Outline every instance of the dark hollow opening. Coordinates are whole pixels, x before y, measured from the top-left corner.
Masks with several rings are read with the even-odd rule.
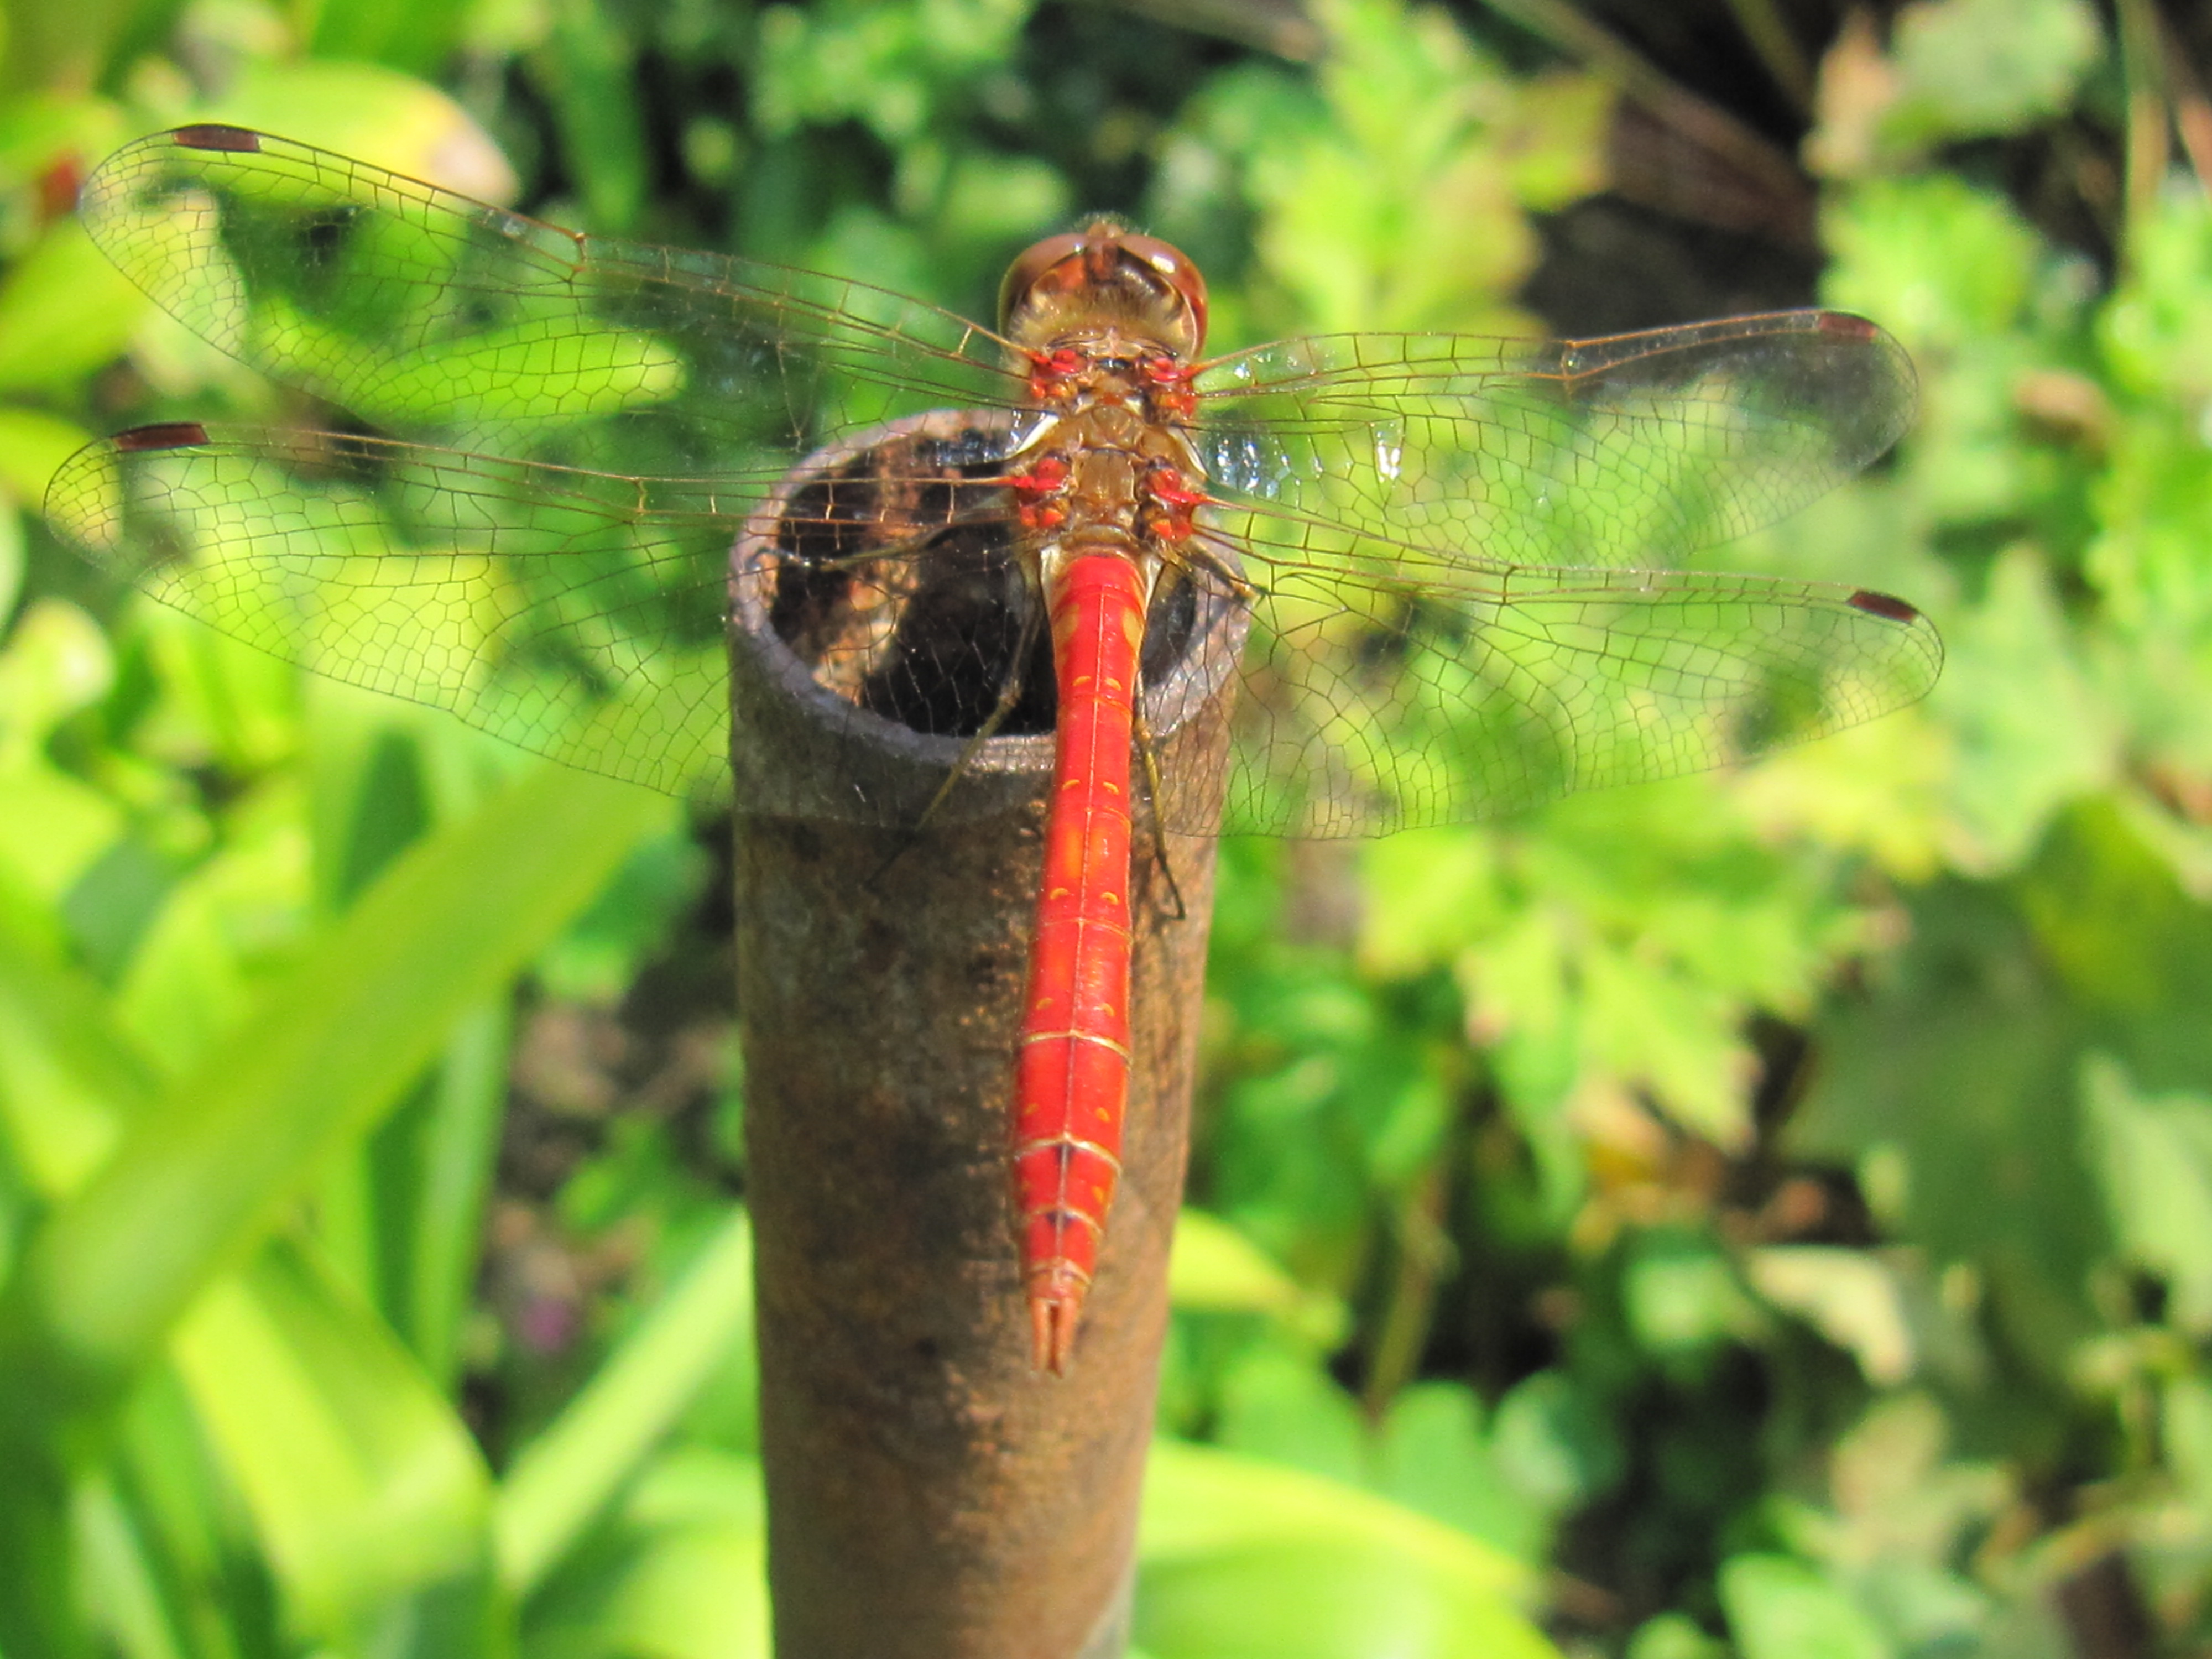
[[[924,734],[963,739],[981,731],[1018,671],[1018,694],[997,733],[1012,738],[1052,732],[1056,709],[1049,638],[1038,595],[1015,551],[1019,532],[1012,491],[994,482],[1006,471],[1005,428],[974,422],[947,435],[889,434],[822,468],[786,494],[776,527],[777,559],[768,621],[820,684],[855,705]],[[1192,582],[1164,580],[1153,602],[1141,664],[1147,684],[1173,672],[1190,649],[1201,609]]]

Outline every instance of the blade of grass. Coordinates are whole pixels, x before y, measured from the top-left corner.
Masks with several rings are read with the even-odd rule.
[[[495,1498],[495,1534],[502,1575],[518,1601],[526,1595],[576,1539],[589,1521],[635,1471],[750,1324],[753,1304],[751,1235],[743,1211],[732,1214],[657,1308],[645,1319],[556,1421],[521,1452]]]
[[[406,1251],[404,1333],[429,1375],[444,1384],[458,1373],[461,1332],[476,1276],[485,1202],[490,1187],[505,1098],[510,1023],[507,1006],[501,1000],[467,1013],[456,1024],[434,1085],[415,1164],[418,1182]]]
[[[0,1318],[0,1372],[23,1383],[18,1401],[39,1416],[85,1417],[115,1397],[203,1285],[244,1254],[331,1153],[386,1110],[447,1040],[455,1019],[495,993],[597,890],[635,844],[673,811],[667,800],[591,775],[550,766],[532,772],[471,817],[411,848],[270,994],[260,1011],[141,1121],[92,1182],[57,1212],[31,1245]]]
[[[501,1600],[492,1580],[487,1525],[489,1480],[469,1431],[387,1326],[328,1266],[289,1240],[276,1240],[242,1271],[212,1285],[179,1327],[172,1349],[198,1417],[249,1510],[282,1591],[287,1624],[295,1634],[348,1648],[367,1630],[413,1619],[400,1609],[440,1606],[446,1620],[479,1637],[498,1620]],[[479,1639],[465,1639],[438,1659],[459,1659],[484,1651]]]

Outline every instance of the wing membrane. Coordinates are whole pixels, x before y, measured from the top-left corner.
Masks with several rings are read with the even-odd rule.
[[[343,682],[445,709],[503,739],[566,763],[678,794],[717,793],[725,771],[730,708],[726,634],[732,545],[745,535],[770,538],[782,556],[772,598],[790,643],[854,708],[925,732],[966,737],[988,715],[1027,629],[1004,490],[995,484],[1002,434],[967,428],[880,441],[762,510],[780,474],[642,479],[349,434],[172,424],[131,430],[79,451],[50,483],[46,514],[56,531],[116,577],[245,642]],[[871,819],[880,809],[828,778],[752,778],[740,807],[754,812]],[[1049,726],[1049,673],[1030,673],[1048,700],[1013,730]]]
[[[1434,553],[1252,512],[1219,528],[1224,558],[1233,546],[1254,588],[1224,829],[1318,837],[1381,832],[1509,814],[1578,790],[1642,781],[1722,767],[1877,717],[1923,697],[1939,675],[1943,652],[1936,629],[1907,605],[1863,590],[1752,576],[1532,567],[1456,576],[1440,571]]]
[[[705,252],[686,252],[580,236],[307,145],[234,129],[202,128],[153,135],[103,162],[82,191],[79,212],[100,246],[163,307],[231,355],[396,434],[473,449],[530,453],[603,471],[664,472],[759,465],[802,453],[827,434],[941,405],[985,406],[1018,402],[1023,383],[1003,367],[1008,347],[951,313],[866,285]]]
[[[1346,334],[1280,343],[1221,360],[1201,375],[1201,451],[1216,489],[1232,500],[1334,521],[1392,542],[1415,543],[1465,569],[1499,572],[1510,566],[1662,566],[1785,517],[1862,469],[1901,435],[1915,404],[1913,371],[1901,347],[1872,324],[1841,313],[1812,311],[1741,318],[1590,342],[1533,342],[1437,334]]]

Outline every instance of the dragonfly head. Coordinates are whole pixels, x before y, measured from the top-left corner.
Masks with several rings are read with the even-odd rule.
[[[1036,242],[1012,262],[1001,286],[1000,314],[1002,332],[1018,345],[1031,349],[1109,330],[1139,337],[1185,361],[1197,355],[1204,339],[1207,302],[1204,278],[1187,255],[1164,241],[1136,233],[1113,219],[1100,217],[1079,230]]]

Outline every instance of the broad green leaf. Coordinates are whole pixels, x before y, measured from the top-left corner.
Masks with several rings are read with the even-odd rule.
[[[2114,722],[2080,666],[2045,566],[2024,548],[1997,559],[1983,603],[1951,629],[1947,673],[1934,696],[1958,749],[1952,808],[1974,846],[1955,850],[1998,870],[2013,867],[2028,855],[2052,815],[2069,799],[2093,789],[2109,777],[2117,761]],[[2014,690],[2033,680],[2042,690],[2034,698],[2018,696]]]
[[[1931,355],[1939,363],[1972,342],[1977,353],[2012,328],[2031,295],[2042,247],[2032,226],[1999,195],[1976,188],[1946,173],[1869,183],[1838,198],[1827,212],[1823,228],[1836,257],[1822,288],[1826,301],[1877,318],[1907,346],[1926,376]],[[1936,419],[1946,412],[1937,406],[1924,419]]]
[[[451,1387],[460,1369],[463,1334],[479,1273],[484,1212],[493,1185],[507,1087],[512,1020],[505,1003],[493,1001],[465,1015],[457,1023],[428,1097],[421,1103],[404,1215],[394,1219],[405,1228],[404,1301],[398,1322],[419,1362],[441,1385]]]
[[[438,1607],[433,1621],[454,1635],[477,1622],[478,1640],[465,1646],[411,1645],[425,1659],[483,1651],[493,1612],[489,1478],[465,1427],[375,1316],[295,1249],[279,1245],[264,1251],[248,1269],[213,1284],[178,1326],[172,1349],[197,1409],[252,1515],[285,1599],[289,1622],[298,1632],[344,1645],[393,1620],[408,1601]]]
[[[46,1364],[86,1370],[113,1386],[144,1360],[179,1314],[219,1272],[240,1257],[328,1156],[385,1110],[434,1054],[456,1018],[495,990],[592,892],[636,842],[672,810],[665,799],[550,766],[530,774],[469,819],[416,846],[274,988],[252,1017],[147,1115],[94,1182],[53,1217],[27,1260],[15,1317],[35,1309],[36,1325],[6,1332]]]
[[[1692,1357],[1731,1339],[1750,1340],[1756,1335],[1762,1318],[1737,1281],[1732,1263],[1718,1248],[1705,1239],[1673,1230],[1654,1230],[1641,1234],[1632,1242],[1624,1269],[1621,1289],[1628,1325],[1638,1340],[1657,1356]]]
[[[310,922],[310,849],[296,791],[280,781],[239,803],[230,815],[223,846],[167,889],[142,935],[136,935],[116,991],[118,1023],[173,1078],[196,1067],[249,1014],[306,934]]]
[[[12,615],[21,592],[25,570],[24,514],[10,507],[5,498],[13,490],[3,461],[0,461],[0,631],[4,629]],[[7,456],[9,434],[6,429],[8,411],[0,409],[0,457]]]
[[[1534,1373],[1510,1389],[1493,1412],[1490,1430],[1492,1452],[1507,1481],[1533,1502],[1555,1513],[1602,1495],[1620,1480],[1625,1460],[1619,1428],[1591,1404],[1570,1376],[1557,1369]]]
[[[2167,1462],[2176,1480],[2200,1517],[2212,1518],[2212,1380],[2200,1376],[2178,1379],[2166,1389],[2162,1403],[2162,1428]]]
[[[1354,1659],[1413,1655],[1433,1659],[1556,1659],[1556,1651],[1520,1612],[1515,1598],[1525,1582],[1515,1563],[1464,1533],[1358,1490],[1267,1462],[1162,1439],[1152,1447],[1142,1513],[1134,1638],[1154,1659]]]
[[[1727,1659],[1726,1645],[1706,1635],[1692,1620],[1677,1612],[1660,1614],[1640,1626],[1630,1642],[1624,1659]]]
[[[2067,954],[2021,919],[2008,892],[1953,879],[1916,897],[1911,940],[1887,960],[1863,997],[1832,1006],[1818,1028],[1821,1064],[1788,1133],[1796,1155],[1838,1158],[1850,1167],[1895,1163],[1899,1237],[1926,1250],[1937,1271],[1963,1261],[1985,1279],[2001,1328],[2036,1368],[2063,1373],[2069,1345],[2090,1328],[2085,1296],[2090,1267],[2104,1247],[2100,1206],[2082,1163],[2072,1085],[2081,1015],[2051,970]],[[2045,853],[2053,933],[2095,959],[2106,983],[2126,967],[2126,908],[2095,896],[2092,873],[2055,844]]]

